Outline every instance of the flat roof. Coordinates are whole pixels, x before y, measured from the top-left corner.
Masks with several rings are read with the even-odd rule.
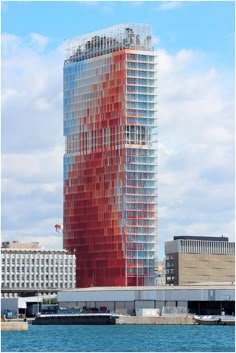
[[[148,301],[152,300],[163,301],[217,301],[224,300],[235,301],[235,288],[233,284],[226,283],[218,285],[216,284],[203,285],[203,284],[183,286],[156,286],[148,287],[150,286],[138,287],[103,287],[81,288],[59,290],[57,294],[58,296],[58,302],[105,302],[107,301],[112,302],[116,301],[120,302]]]
[[[73,254],[68,253],[68,250],[62,249],[44,249],[40,248],[36,249],[30,248],[1,248],[1,253],[7,252],[8,253],[26,253],[24,252],[31,253],[57,253],[71,255],[75,255]]]
[[[228,242],[229,238],[227,237],[222,236],[218,237],[212,236],[195,236],[184,235],[180,236],[174,236],[173,239],[176,240],[182,239],[183,240],[194,240],[211,241],[221,241]]]
[[[82,292],[89,291],[93,292],[98,291],[102,292],[103,291],[136,291],[145,290],[143,291],[151,290],[149,291],[156,290],[173,290],[200,289],[234,289],[235,287],[235,283],[229,282],[224,282],[214,283],[208,282],[210,283],[198,283],[189,285],[173,286],[164,285],[162,286],[141,286],[119,287],[90,287],[84,288],[62,289],[57,291],[60,292],[74,292],[78,291]]]

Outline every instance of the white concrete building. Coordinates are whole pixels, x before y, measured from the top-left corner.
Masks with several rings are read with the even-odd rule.
[[[38,243],[33,243],[3,242],[1,250],[1,289],[16,289],[16,293],[19,289],[52,289],[58,289],[75,288],[76,274],[76,256],[70,254],[65,250],[47,250],[40,247]]]

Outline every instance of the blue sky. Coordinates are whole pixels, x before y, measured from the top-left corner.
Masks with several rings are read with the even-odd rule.
[[[120,23],[132,22],[152,24],[155,49],[158,55],[159,97],[159,189],[158,193],[159,215],[159,257],[163,258],[163,243],[175,235],[224,235],[234,239],[234,44],[234,2],[225,1],[219,2],[134,1],[52,2],[42,1],[20,2],[2,1],[2,240],[37,240],[46,247],[62,247],[62,236],[55,233],[54,225],[62,222],[62,161],[64,149],[64,141],[62,127],[62,74],[64,54],[63,40]]]
[[[50,38],[51,45],[57,45],[65,39],[123,22],[133,22],[150,23],[153,27],[153,31],[161,40],[161,46],[166,48],[170,53],[174,53],[180,48],[184,47],[208,52],[212,56],[212,60],[220,62],[224,65],[234,66],[234,48],[233,44],[234,36],[234,1],[198,1],[194,2],[190,1],[181,2],[177,1],[107,1],[28,1],[4,1],[2,19],[2,32],[12,33],[22,36],[35,32]]]

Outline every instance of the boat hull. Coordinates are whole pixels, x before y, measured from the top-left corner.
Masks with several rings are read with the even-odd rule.
[[[219,325],[230,326],[235,326],[235,320],[221,320],[219,324]]]
[[[235,319],[226,319],[218,317],[219,318],[203,318],[195,317],[194,320],[194,324],[203,325],[214,325],[231,326],[235,326]]]
[[[219,319],[214,320],[200,319],[194,319],[195,323],[195,324],[202,325],[218,325],[219,323]]]
[[[44,315],[36,317],[36,319],[31,323],[34,325],[115,325],[116,323],[116,317],[111,315],[101,315],[97,314],[93,315],[86,314],[82,315],[83,314],[79,315]]]

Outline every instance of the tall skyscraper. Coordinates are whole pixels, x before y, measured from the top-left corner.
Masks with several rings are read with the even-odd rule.
[[[152,47],[151,26],[142,24],[122,24],[72,39],[67,41],[67,55],[64,65],[64,126],[65,144],[64,167],[64,206],[63,237],[64,247],[77,256],[77,287],[104,286],[130,286],[154,284],[154,272],[157,250],[157,165],[156,142],[157,138],[156,71],[155,54]]]

